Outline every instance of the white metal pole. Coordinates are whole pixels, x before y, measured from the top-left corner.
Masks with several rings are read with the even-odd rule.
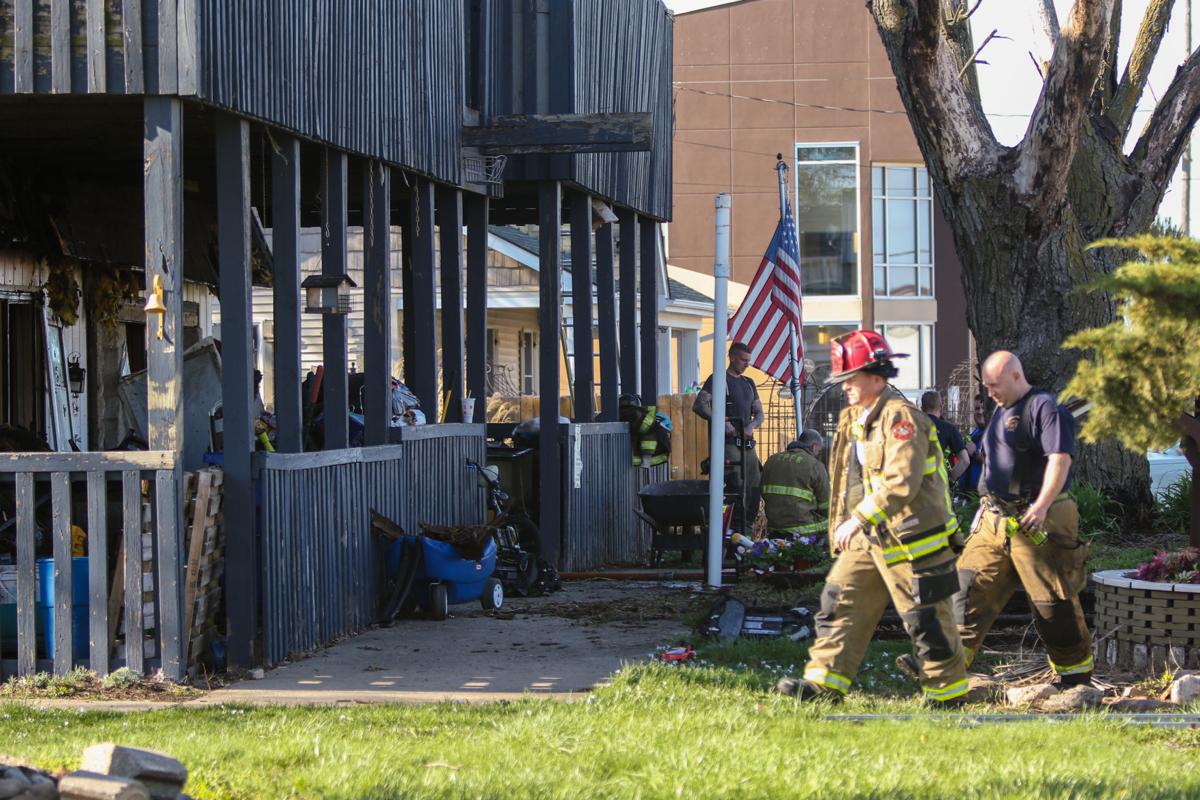
[[[708,530],[707,583],[713,587],[721,587],[724,547],[724,447],[725,411],[727,390],[725,356],[728,327],[727,285],[729,276],[729,241],[731,206],[730,194],[722,193],[715,197],[716,219],[716,231],[714,273],[715,281],[711,425]]]
[[[793,399],[796,424],[796,438],[799,438],[803,431],[802,405],[798,340],[798,332],[795,325],[789,323],[789,358],[791,373],[790,388]],[[783,221],[787,205],[787,176],[788,166],[779,153],[776,168],[778,176],[780,220]]]

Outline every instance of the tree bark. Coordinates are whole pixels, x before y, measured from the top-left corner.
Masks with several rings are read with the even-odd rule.
[[[1005,348],[1019,354],[1031,382],[1056,392],[1065,386],[1083,354],[1062,349],[1062,342],[1076,331],[1112,323],[1117,313],[1111,297],[1084,288],[1128,259],[1128,253],[1114,249],[1087,249],[1097,239],[1131,235],[1149,230],[1200,107],[1200,50],[1181,68],[1131,156],[1122,152],[1129,120],[1161,38],[1172,0],[1152,0],[1139,33],[1134,59],[1117,85],[1114,45],[1120,22],[1119,0],[1078,0],[1058,34],[1043,90],[1024,140],[1016,148],[998,145],[979,109],[967,36],[938,13],[938,0],[874,0],[869,5],[896,76],[897,85],[956,244],[967,301],[967,320],[981,355]],[[1146,458],[1108,442],[1080,448],[1076,474],[1105,488],[1127,502],[1144,503],[1150,499]]]

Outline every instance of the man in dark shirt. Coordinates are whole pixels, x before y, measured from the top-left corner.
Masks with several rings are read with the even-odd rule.
[[[970,464],[960,483],[960,489],[977,494],[982,473],[983,458],[981,449],[983,436],[988,422],[983,399],[978,397],[974,403],[973,421],[974,425],[967,442],[967,448],[970,459]]]
[[[931,419],[937,432],[939,443],[944,454],[949,481],[954,483],[967,468],[969,461],[966,445],[961,434],[956,427],[942,418],[943,405],[940,393],[934,389],[923,393],[920,400],[921,409]]]
[[[956,606],[964,611],[959,630],[969,658],[977,652],[995,619],[1021,581],[1035,612],[1035,624],[1062,687],[1090,683],[1093,667],[1092,642],[1078,596],[1086,581],[1087,545],[1078,539],[1078,512],[1074,499],[1068,494],[1075,444],[1074,420],[1047,391],[1032,387],[1026,379],[1020,362],[1014,354],[1000,350],[983,364],[983,384],[998,406],[982,437],[983,464],[981,509],[959,561],[960,591]]]
[[[743,374],[750,365],[751,353],[749,346],[736,341],[728,350],[729,362],[726,375],[727,391],[725,430],[725,463],[736,476],[744,473],[739,469],[744,449],[745,455],[743,496],[747,521],[752,526],[759,510],[760,463],[754,448],[754,431],[763,423],[764,414],[755,383]],[[697,395],[692,410],[702,418],[712,422],[712,376],[710,375]],[[740,520],[740,514],[735,514],[735,519]]]

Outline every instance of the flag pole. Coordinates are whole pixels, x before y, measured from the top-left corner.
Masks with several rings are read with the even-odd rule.
[[[800,368],[797,357],[799,351],[798,344],[798,332],[792,319],[788,320],[789,335],[790,389],[792,394],[796,424],[796,439],[800,437],[804,431],[801,393]],[[788,166],[780,152],[777,156],[776,169],[778,176],[780,219],[782,224],[786,213],[788,184],[787,179]]]
[[[709,492],[706,580],[709,586],[719,588],[721,584],[724,547],[724,474],[725,452],[724,445],[726,386],[725,348],[728,329],[727,283],[729,276],[729,243],[731,204],[731,196],[723,192],[715,197],[716,221],[714,271],[715,283],[712,390],[713,395],[710,428]]]

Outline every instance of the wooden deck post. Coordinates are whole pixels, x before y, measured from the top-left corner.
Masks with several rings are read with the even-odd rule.
[[[411,296],[406,292],[404,299],[404,312],[406,320],[411,317],[412,341],[405,341],[405,361],[411,365],[409,387],[418,398],[427,420],[431,424],[438,421],[439,413],[437,385],[436,292],[435,280],[434,187],[429,180],[417,180],[410,215],[412,234],[412,249]]]
[[[160,472],[156,478],[157,556],[159,574],[157,605],[162,646],[162,669],[169,678],[180,681],[187,670],[183,660],[183,500],[182,467],[184,408],[182,386],[183,362],[181,299],[183,284],[183,204],[182,103],[176,98],[154,97],[143,100],[144,126],[143,152],[145,264],[148,291],[154,292],[161,281],[162,297],[166,310],[157,323],[160,327],[148,332],[147,375],[147,420],[149,449],[177,453],[175,468],[170,472]]]
[[[365,420],[364,441],[365,445],[382,445],[388,442],[391,414],[391,342],[393,306],[391,293],[390,196],[390,168],[381,162],[371,160],[364,171],[364,245],[365,253],[364,276],[364,412]]]
[[[638,357],[637,316],[637,277],[638,231],[637,216],[634,212],[622,209],[618,212],[620,237],[619,280],[619,334],[620,388],[621,394],[638,394],[637,361]]]
[[[322,333],[324,372],[322,393],[324,428],[324,450],[345,449],[349,445],[348,423],[348,367],[346,314],[323,314],[322,319]],[[321,188],[322,254],[322,275],[341,276],[347,273],[348,250],[347,239],[347,194],[348,166],[346,153],[326,147],[324,152]]]
[[[600,374],[600,410],[599,421],[614,422],[618,419],[617,411],[619,390],[616,302],[613,249],[613,225],[607,222],[595,232],[595,247],[596,253],[595,276],[597,290]]]
[[[592,283],[592,260],[591,197],[585,193],[573,191],[571,199],[571,214],[572,312],[574,343],[574,421],[591,423],[595,415],[594,404]]]
[[[462,288],[463,256],[462,237],[463,215],[462,194],[458,189],[440,188],[437,192],[437,215],[440,239],[441,351],[442,372],[441,376],[442,394],[440,400],[446,411],[443,422],[461,422],[465,363],[463,341],[463,299]]]
[[[486,362],[488,326],[487,317],[487,272],[489,199],[483,195],[467,194],[464,198],[467,229],[466,342],[466,368],[467,390],[475,400],[474,422],[486,421],[487,382],[486,371],[488,366]]]
[[[561,185],[556,181],[542,181],[538,189],[539,217],[539,392],[540,396],[539,467],[539,506],[540,554],[548,563],[556,564],[560,547],[561,523],[562,461],[559,440],[560,349],[558,345],[561,323]]]
[[[251,666],[257,661],[256,642],[258,607],[257,549],[255,539],[255,500],[252,482],[251,463],[254,446],[251,413],[253,387],[250,247],[249,130],[246,120],[220,112],[216,119],[216,173],[222,345],[222,393],[224,424],[225,507],[239,512],[225,515],[228,628],[228,659],[230,666]]]
[[[274,271],[273,304],[275,340],[274,351],[274,388],[277,437],[275,446],[279,452],[294,453],[303,451],[303,419],[301,395],[302,378],[301,343],[300,238],[300,147],[297,139],[278,133],[272,153],[272,244]]]
[[[640,310],[640,345],[641,375],[640,388],[644,405],[656,405],[659,392],[659,379],[658,366],[659,350],[657,342],[658,334],[658,287],[657,224],[653,219],[641,218],[639,222],[640,228],[640,284],[639,288]]]

